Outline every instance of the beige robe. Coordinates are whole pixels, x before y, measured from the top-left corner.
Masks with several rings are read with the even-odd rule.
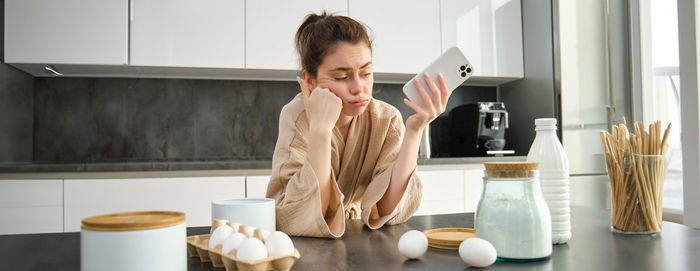
[[[422,185],[414,170],[411,175],[404,194],[395,209],[389,215],[379,216],[376,205],[388,189],[394,163],[398,157],[405,128],[400,114],[396,108],[384,102],[372,98],[365,112],[352,119],[345,142],[338,128],[334,128],[331,142],[332,192],[328,209],[325,218],[321,212],[321,203],[318,182],[310,163],[306,158],[307,149],[315,147],[313,142],[307,142],[308,124],[304,106],[303,98],[300,93],[282,109],[279,124],[279,134],[272,161],[273,172],[267,191],[267,197],[276,199],[276,209],[277,229],[295,236],[332,237],[337,238],[343,235],[345,228],[345,219],[361,219],[371,229],[376,229],[386,224],[397,224],[406,221],[418,209],[422,193]]]

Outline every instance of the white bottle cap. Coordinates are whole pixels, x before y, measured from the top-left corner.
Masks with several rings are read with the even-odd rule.
[[[555,126],[557,123],[557,119],[555,118],[539,118],[535,120],[535,125],[538,126]]]
[[[539,118],[535,120],[535,126],[536,124],[535,130],[549,130],[553,129],[556,130],[557,119],[555,118]]]

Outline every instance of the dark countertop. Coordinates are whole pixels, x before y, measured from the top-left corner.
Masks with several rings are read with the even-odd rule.
[[[146,171],[186,171],[209,170],[229,170],[270,169],[272,166],[272,160],[220,160],[216,161],[158,161],[124,162],[62,163],[34,162],[18,163],[0,163],[0,173],[65,173],[88,172],[123,172]],[[471,164],[480,164],[484,162],[507,161],[524,161],[526,156],[502,156],[500,157],[466,157],[418,159],[418,165],[448,165]]]
[[[573,238],[567,244],[554,246],[552,256],[544,261],[528,263],[497,262],[487,270],[696,270],[700,263],[700,230],[669,222],[663,222],[662,233],[655,235],[625,235],[610,232],[609,211],[582,207],[572,207]],[[398,253],[397,246],[398,240],[403,233],[411,229],[422,230],[443,227],[471,227],[473,223],[473,213],[415,216],[402,225],[387,226],[372,232],[357,220],[348,222],[345,235],[338,240],[329,239],[294,237],[293,242],[302,255],[291,270],[463,270],[469,268],[459,257],[456,251],[430,248],[420,260],[407,260]],[[10,235],[0,236],[0,270],[78,270],[80,265],[80,233],[55,233],[51,234]],[[216,270],[208,263],[202,263],[196,258],[188,258],[189,270]],[[208,233],[209,227],[188,228],[188,235]]]

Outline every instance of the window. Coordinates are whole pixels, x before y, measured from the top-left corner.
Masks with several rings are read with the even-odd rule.
[[[669,163],[663,193],[663,208],[683,210],[682,152],[680,132],[682,128],[681,124],[680,105],[679,48],[677,2],[665,0],[640,0],[640,27],[642,86],[641,90],[642,100],[642,120],[646,125],[659,119],[665,126],[668,122],[673,124],[670,136],[668,140],[669,146],[668,158]]]
[[[700,0],[690,0],[666,1],[660,0],[634,0],[629,2],[630,72],[632,95],[633,119],[647,122],[658,119],[664,122],[673,122],[674,133],[670,139],[671,149],[669,169],[664,189],[664,220],[669,213],[680,215],[679,219],[673,219],[687,225],[700,228],[700,160],[700,132],[698,88],[700,47],[699,49],[700,25]]]

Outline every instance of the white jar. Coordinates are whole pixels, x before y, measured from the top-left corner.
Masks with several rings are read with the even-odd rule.
[[[145,271],[187,270],[185,213],[160,211],[146,211],[103,215],[87,218],[82,221],[81,238],[81,270],[86,271],[120,270]]]
[[[544,259],[550,256],[552,252],[551,235],[551,219],[549,210],[542,196],[537,175],[537,163],[485,163],[486,168],[482,196],[477,209],[475,221],[475,227],[478,237],[488,241],[495,247],[498,259],[504,261],[535,261]]]
[[[563,244],[568,242],[572,236],[570,219],[571,215],[570,206],[570,200],[569,161],[564,149],[556,134],[557,122],[556,118],[541,118],[535,120],[535,126],[536,136],[529,151],[527,158],[527,162],[538,162],[539,166],[541,185],[544,198],[549,207],[552,218],[552,238],[553,244]]]

